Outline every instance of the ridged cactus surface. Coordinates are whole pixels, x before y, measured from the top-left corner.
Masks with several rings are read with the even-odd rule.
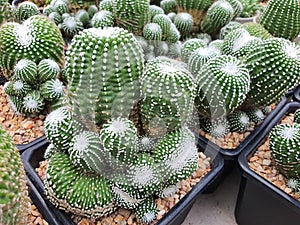
[[[27,188],[26,181],[26,177],[25,173],[18,150],[15,146],[11,137],[0,127],[0,198],[0,224],[7,225],[26,225],[29,212],[30,205]]]
[[[28,59],[32,60],[37,63],[41,60],[45,58],[50,58],[58,62],[61,67],[64,62],[64,50],[63,52],[64,43],[60,32],[55,24],[45,17],[43,16],[37,15],[31,17],[25,21],[21,24],[10,22],[3,25],[0,31],[0,65],[2,68],[5,76],[8,78],[10,77],[14,66],[19,60],[24,59]]]
[[[286,1],[278,0],[270,0],[268,3],[266,8],[261,15],[259,23],[263,25],[270,33],[276,37],[279,37],[292,40],[297,37],[300,32],[300,5],[299,0],[284,0]]]
[[[24,21],[30,17],[36,15],[40,14],[40,12],[36,4],[33,3],[28,1],[27,1],[20,3],[17,8],[15,14],[17,19],[20,23]]]

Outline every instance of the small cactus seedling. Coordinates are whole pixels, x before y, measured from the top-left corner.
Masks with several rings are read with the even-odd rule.
[[[265,117],[265,116],[262,111],[261,109],[257,108],[254,108],[246,110],[246,113],[249,117],[250,121],[254,122],[256,124],[261,122]]]
[[[230,125],[227,120],[226,118],[211,119],[205,118],[200,118],[200,128],[202,129],[213,137],[215,138],[219,138],[223,137],[230,132]]]
[[[219,35],[220,40],[221,39],[224,39],[226,35],[230,33],[232,31],[239,28],[242,28],[243,26],[242,24],[234,21],[229,22],[228,24],[221,28]]]
[[[205,47],[203,40],[194,38],[192,39],[190,39],[184,42],[181,49],[181,57],[183,62],[188,63],[188,61],[190,56],[196,49]]]
[[[26,225],[29,212],[30,204],[26,182],[26,176],[18,150],[14,145],[13,141],[9,135],[5,131],[0,128],[0,198],[0,224],[7,225]]]
[[[248,115],[245,112],[237,110],[230,114],[227,118],[230,128],[231,131],[234,132],[242,133],[246,131],[250,126],[250,119]]]
[[[96,13],[95,13],[91,20],[91,22],[92,26],[96,28],[100,28],[109,27],[114,25],[114,20],[113,15],[110,11],[102,10]]]
[[[189,36],[193,26],[193,17],[188,13],[182,12],[177,14],[174,19],[174,23],[176,27],[179,31],[182,37],[184,38]]]
[[[266,8],[262,14],[259,23],[263,25],[265,29],[269,31],[273,36],[277,37],[281,37],[287,39],[292,40],[297,37],[300,32],[300,5],[298,0],[288,0],[284,1],[278,0],[270,0],[268,3]]]
[[[287,124],[281,124],[277,125],[271,130],[270,135],[270,146],[271,154],[280,172],[284,175],[289,178],[293,177],[294,178],[300,179],[300,162],[299,164],[300,158],[300,124],[295,123],[291,125]]]
[[[63,20],[61,24],[61,30],[65,37],[73,38],[74,36],[84,29],[83,23],[79,20],[72,16],[69,16],[64,19]]]
[[[177,5],[176,0],[161,0],[160,2],[160,6],[164,11],[167,14],[171,12],[176,12],[176,9]]]

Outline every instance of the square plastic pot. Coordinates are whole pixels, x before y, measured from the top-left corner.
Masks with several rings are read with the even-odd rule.
[[[300,102],[300,85],[297,85],[299,86],[295,89],[294,93],[293,100]]]
[[[286,114],[293,112],[298,108],[300,108],[300,102],[292,102],[285,105],[263,130],[260,135],[252,143],[247,146],[238,158],[238,163],[241,169],[242,176],[235,211],[235,216],[236,220],[239,225],[251,225],[255,224],[264,225],[299,225],[300,217],[300,203],[289,195],[255,172],[250,169],[248,165],[248,159],[256,152],[260,145],[264,142],[270,131]]]
[[[206,155],[212,159],[212,167],[210,172],[204,176],[190,192],[183,198],[167,213],[164,216],[156,225],[180,225],[185,219],[197,198],[210,184],[215,182],[222,170],[224,165],[224,161],[218,152],[213,149],[205,149],[201,142],[198,142],[199,151],[203,151]],[[46,139],[42,141],[24,151],[24,152],[21,156],[27,176],[34,186],[39,195],[41,195],[44,201],[53,215],[55,215],[59,224],[53,223],[55,225],[74,225],[69,215],[62,211],[54,207],[47,199],[45,195],[44,190],[43,182],[35,171],[35,168],[39,167],[39,162],[44,160],[43,156],[46,149],[49,143]]]
[[[46,140],[46,136],[45,135],[43,136],[38,138],[32,141],[27,144],[19,144],[15,146],[18,148],[18,149],[21,155],[26,149],[27,149],[31,147],[35,146],[40,142],[44,142]]]

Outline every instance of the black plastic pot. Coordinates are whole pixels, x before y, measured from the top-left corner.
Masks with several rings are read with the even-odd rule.
[[[300,218],[300,202],[299,202],[283,191],[278,188],[274,185],[249,168],[248,163],[248,159],[256,152],[258,148],[265,140],[271,129],[288,113],[293,112],[298,108],[300,108],[300,102],[291,102],[284,106],[263,130],[260,135],[251,144],[247,146],[238,158],[238,163],[241,169],[242,175],[235,211],[236,222],[240,225],[251,225],[255,224],[264,225],[294,225],[299,224]]]
[[[293,100],[300,102],[300,85],[297,85],[299,86],[295,89],[294,93]]]
[[[38,138],[32,141],[27,144],[20,144],[16,145],[21,155],[26,149],[27,149],[36,145],[40,142],[42,142],[46,140],[46,136],[45,135],[43,136]]]
[[[204,152],[206,155],[212,159],[212,168],[210,172],[201,179],[195,187],[183,198],[167,213],[164,216],[157,224],[160,225],[179,225],[183,222],[197,198],[211,183],[214,183],[218,176],[221,172],[224,165],[224,161],[218,152],[213,149],[205,149],[203,145],[199,142],[198,144],[199,150]],[[47,200],[45,195],[44,190],[43,182],[35,171],[38,166],[40,161],[44,160],[43,156],[46,149],[49,143],[46,139],[29,148],[21,155],[22,159],[26,173],[28,177],[34,185],[38,193],[42,196],[44,201],[47,205],[52,214],[54,214],[59,222],[59,223],[53,225],[72,225],[74,224],[71,220],[69,215],[60,210],[56,208]]]
[[[0,75],[0,85],[4,85],[7,81],[7,79],[3,76]]]
[[[206,149],[213,149],[216,151],[220,152],[220,153],[224,160],[224,168],[222,172],[219,176],[217,180],[213,183],[206,189],[205,193],[211,193],[215,191],[215,190],[224,179],[232,170],[235,167],[237,167],[237,161],[238,157],[243,150],[255,139],[259,136],[263,129],[269,124],[273,117],[277,115],[280,110],[284,107],[284,105],[290,101],[292,97],[292,92],[289,92],[277,105],[275,109],[250,133],[235,149],[226,149],[219,146],[213,143],[206,138],[201,135],[197,135],[199,136],[199,142],[202,142],[202,145],[204,145]]]

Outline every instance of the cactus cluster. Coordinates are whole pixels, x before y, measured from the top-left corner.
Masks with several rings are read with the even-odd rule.
[[[26,225],[29,213],[30,203],[26,182],[26,176],[21,160],[20,155],[11,138],[1,127],[0,130],[0,194],[1,198],[0,203],[0,224],[7,225]]]
[[[39,63],[43,59],[49,58],[57,62],[61,68],[64,62],[64,43],[61,34],[58,29],[57,26],[46,17],[38,15],[35,15],[26,20],[21,24],[13,22],[4,23],[0,31],[0,66],[4,73],[4,75],[8,80],[12,75],[15,64],[22,59],[26,59],[34,61],[35,63]]]
[[[17,7],[16,12],[15,10],[15,15],[18,22],[21,23],[23,22],[32,16],[37,15],[41,14],[40,13],[39,9],[37,5],[31,2],[27,1],[20,3]]]
[[[50,59],[43,59],[37,65],[34,61],[26,59],[21,59],[15,66],[13,75],[10,80],[5,84],[4,89],[8,97],[11,106],[17,113],[26,115],[35,114],[41,113],[45,108],[45,104],[47,106],[54,102],[54,103],[63,97],[64,86],[61,81],[57,78],[60,72],[59,65],[54,61]]]

